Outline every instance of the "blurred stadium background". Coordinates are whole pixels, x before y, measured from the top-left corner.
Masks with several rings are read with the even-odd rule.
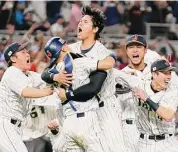
[[[105,24],[106,25],[102,33],[101,41],[105,44],[107,48],[111,49],[116,52],[119,58],[117,68],[122,68],[127,62],[124,45],[125,39],[128,35],[137,34],[144,35],[148,43],[148,46],[151,50],[156,51],[162,55],[166,56],[174,65],[178,66],[178,42],[177,44],[178,36],[178,1],[113,1],[109,0],[103,1],[26,1],[24,0],[14,1],[9,0],[0,2],[0,78],[7,65],[4,60],[3,53],[4,48],[10,43],[16,41],[24,42],[30,40],[33,44],[30,52],[32,57],[32,71],[42,72],[48,61],[43,52],[43,48],[47,40],[52,36],[59,36],[65,38],[70,43],[77,41],[76,32],[77,25],[82,15],[81,10],[84,5],[90,5],[91,7],[103,10],[107,18]]]

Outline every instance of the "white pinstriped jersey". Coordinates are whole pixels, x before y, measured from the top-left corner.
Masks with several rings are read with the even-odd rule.
[[[26,118],[24,122],[23,133],[23,140],[28,140],[35,139],[44,135],[48,133],[48,128],[47,126],[48,122],[49,122],[57,117],[56,114],[56,107],[50,106],[33,106],[30,113]]]
[[[86,84],[90,82],[89,76],[91,72],[96,70],[97,68],[97,60],[92,59],[92,58],[87,57],[84,57],[80,58],[73,60],[73,67],[74,65],[73,72],[74,80],[72,82],[72,86],[73,90],[77,89],[77,88]],[[64,114],[65,116],[75,114],[77,112],[77,113],[91,110],[95,109],[94,110],[98,108],[98,103],[97,99],[93,98],[95,99],[88,100],[87,102],[77,102],[73,101],[73,104],[77,111],[76,112],[72,109],[69,103],[65,104],[63,107]]]
[[[154,93],[151,88],[151,80],[142,80],[135,76],[129,75],[126,74],[118,70],[114,73],[116,74],[116,78],[122,77],[123,78],[129,83],[131,87],[137,87],[143,90],[147,95],[149,97],[156,103],[160,103],[158,104],[164,107],[168,107],[171,108],[176,111],[178,103],[178,90],[173,87],[169,86],[168,89],[161,91],[157,93]],[[139,116],[138,114],[138,128],[141,133],[154,134],[166,134],[166,133],[170,134],[175,132],[175,123],[174,119],[170,121],[166,121],[157,116],[157,114],[150,108],[148,104],[144,103],[141,103],[141,101],[137,100]]]
[[[0,102],[1,100],[0,109],[0,116],[12,118],[22,121],[24,117],[27,113],[28,109],[25,109],[29,106],[29,102],[27,102],[27,100],[21,96],[22,90],[29,85],[29,80],[27,76],[19,69],[13,66],[11,66],[6,70],[0,83]]]
[[[155,51],[148,49],[147,50],[147,51],[144,57],[144,62],[149,65],[150,65],[155,61],[159,59],[160,59],[160,55]]]
[[[131,119],[135,119],[135,114],[137,110],[137,108],[131,92],[124,94],[119,94],[117,95],[117,99],[119,99],[121,105],[122,111],[122,120]],[[131,68],[128,66],[127,66],[121,71],[128,72],[134,72],[138,78],[148,80],[152,79],[151,78],[150,66],[146,66],[143,71],[141,71],[135,70]],[[122,80],[116,79],[116,83],[118,83],[118,82],[122,84]]]
[[[101,100],[104,100],[108,98],[109,97],[113,96],[115,93],[115,87],[114,76],[113,69],[109,70],[107,70],[107,77],[101,89],[100,94]],[[90,51],[85,54],[87,57],[91,57],[95,59],[100,60],[105,58],[113,52],[109,50],[103,45],[103,44],[98,41],[96,41],[94,45]],[[80,41],[78,42],[77,42],[73,44],[69,45],[69,46],[74,53],[81,53],[81,44],[82,42]],[[112,102],[108,102],[109,105]],[[90,64],[88,63],[86,62],[86,64]]]

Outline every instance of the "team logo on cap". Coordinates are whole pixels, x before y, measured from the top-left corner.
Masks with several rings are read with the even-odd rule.
[[[168,61],[165,61],[165,65],[167,66],[171,66],[170,65]]]
[[[48,49],[46,53],[48,57],[51,57],[52,55],[50,51]]]
[[[63,44],[65,43],[65,39],[64,41],[61,37],[58,41]]]
[[[11,56],[12,55],[12,51],[9,51],[8,54],[8,56]]]
[[[133,40],[137,41],[138,39],[138,35],[135,35],[133,39]]]

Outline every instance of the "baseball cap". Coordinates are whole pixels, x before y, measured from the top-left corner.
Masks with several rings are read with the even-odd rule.
[[[15,53],[20,51],[25,48],[28,50],[31,46],[31,43],[29,42],[25,42],[27,43],[21,44],[16,42],[14,43],[13,43],[7,46],[4,52],[4,56],[7,63],[10,61],[10,57]]]
[[[128,38],[126,44],[126,48],[129,44],[134,43],[138,43],[142,45],[143,45],[146,49],[147,45],[146,41],[143,36],[139,35],[134,35]]]
[[[162,71],[177,71],[178,69],[177,68],[172,66],[168,61],[164,60],[158,60],[154,62],[153,62],[151,66],[151,72]]]

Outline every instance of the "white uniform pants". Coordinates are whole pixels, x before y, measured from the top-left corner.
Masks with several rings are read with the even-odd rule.
[[[0,118],[0,152],[28,152],[26,147],[22,140],[20,132],[20,128],[16,125],[12,124],[10,119],[6,118]]]
[[[130,120],[126,122],[126,120],[121,121],[123,122],[123,131],[125,144],[128,150],[134,152],[138,152],[138,147],[139,135],[140,135],[134,120]],[[129,122],[131,123],[132,121],[132,124],[128,124]]]
[[[166,135],[166,138],[162,140],[156,140],[158,141],[148,139],[148,137],[144,138],[145,139],[140,138],[139,141],[138,145],[139,149],[139,152],[178,152],[178,141],[177,141],[175,136],[173,134],[171,137],[168,135]]]
[[[67,116],[64,120],[63,128],[62,129],[58,137],[57,136],[58,139],[54,142],[56,143],[53,142],[54,151],[57,152],[104,152],[104,148],[102,143],[101,142],[102,135],[101,130],[99,126],[97,115],[95,111],[89,111],[82,114],[80,114],[78,118],[76,114],[75,115]]]
[[[122,127],[121,118],[118,114],[116,110],[113,106],[109,106],[105,104],[104,107],[99,108],[99,110],[97,112],[99,118],[99,122],[105,137],[106,142],[109,147],[109,151],[108,149],[107,152],[125,152],[127,151],[125,146],[124,141]]]

